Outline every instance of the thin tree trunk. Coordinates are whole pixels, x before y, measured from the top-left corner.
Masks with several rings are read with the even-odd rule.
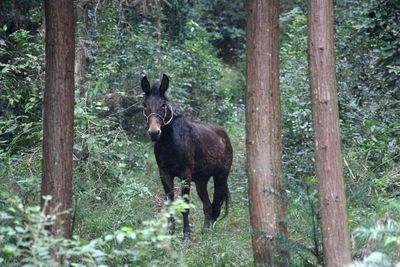
[[[79,94],[82,98],[85,94],[85,89],[83,85],[86,71],[86,63],[88,58],[88,54],[86,44],[88,37],[88,6],[89,0],[77,0],[76,10],[77,30],[77,36],[78,36],[76,49],[75,60],[75,85],[79,90]]]
[[[74,62],[75,40],[75,28],[73,0],[45,0],[46,44],[46,77],[43,106],[43,153],[41,194],[42,198],[42,206],[44,205],[43,196],[51,195],[52,199],[49,203],[46,212],[50,212],[56,210],[57,212],[70,211],[72,204],[72,157],[73,135]],[[61,230],[66,238],[71,238],[71,219],[69,213],[64,213],[57,216],[56,224],[52,226],[51,232],[55,233]]]
[[[315,133],[317,176],[319,183],[319,196],[321,208],[321,215],[325,266],[343,266],[351,261],[351,251],[349,237],[343,170],[340,139],[338,112],[333,41],[333,9],[331,0],[308,0],[308,30],[309,34],[308,45],[308,53],[313,116]]]
[[[288,254],[278,246],[278,239],[286,236],[287,232],[284,220],[286,209],[281,182],[282,175],[281,146],[280,94],[279,87],[279,0],[247,0],[247,7],[247,81],[246,104],[246,138],[247,160],[247,170],[249,190],[250,218],[252,230],[252,242],[255,266],[287,266]]]

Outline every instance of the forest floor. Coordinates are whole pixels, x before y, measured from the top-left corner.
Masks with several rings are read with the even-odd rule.
[[[204,218],[201,202],[196,192],[194,184],[192,186],[190,200],[194,206],[189,215],[192,232],[190,242],[174,242],[174,248],[171,252],[178,261],[180,266],[252,266],[252,256],[247,191],[247,180],[245,172],[245,147],[244,122],[233,124],[225,128],[231,139],[234,151],[234,157],[233,164],[229,178],[229,186],[231,197],[228,216],[216,222],[215,231],[202,234],[202,226]],[[86,239],[96,238],[104,234],[104,231],[114,231],[124,226],[140,225],[142,221],[149,220],[156,217],[163,205],[164,195],[150,140],[143,147],[144,151],[134,151],[134,146],[132,153],[140,153],[149,155],[142,168],[132,173],[132,182],[145,188],[143,197],[111,198],[105,201],[98,197],[98,201],[93,203],[93,198],[81,199],[82,204],[76,213],[75,233]],[[178,222],[175,230],[179,241],[182,237],[182,222]],[[213,183],[211,178],[208,186],[211,199],[213,190]],[[175,178],[176,195],[179,195],[179,179]],[[116,192],[125,189],[115,187]],[[113,197],[119,193],[112,193]]]

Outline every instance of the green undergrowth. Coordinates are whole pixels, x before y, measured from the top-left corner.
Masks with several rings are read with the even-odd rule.
[[[38,207],[40,202],[42,119],[42,93],[44,85],[44,38],[42,31],[18,29],[10,35],[5,25],[0,30],[0,62],[0,163],[0,246],[1,266],[20,266],[35,260],[34,266],[54,266],[47,261],[49,249],[62,248],[68,266],[252,266],[252,258],[245,163],[245,128],[244,115],[245,67],[242,48],[244,32],[240,25],[245,15],[234,10],[215,16],[208,8],[211,3],[239,4],[236,9],[242,10],[240,1],[201,1],[193,7],[186,1],[171,1],[179,9],[163,9],[161,51],[159,55],[154,12],[145,16],[139,11],[121,12],[120,7],[100,3],[90,7],[89,39],[87,43],[89,58],[82,96],[76,93],[73,184],[73,241],[69,242],[59,237],[48,236],[43,226],[43,215]],[[368,262],[379,261],[393,265],[399,261],[399,203],[400,175],[398,60],[395,51],[399,44],[395,8],[387,8],[375,0],[359,5],[350,0],[335,2],[335,23],[337,80],[340,120],[349,223],[352,239],[355,266],[370,266]],[[218,221],[214,232],[202,234],[203,212],[195,188],[192,184],[190,218],[192,237],[189,242],[182,242],[182,223],[178,221],[176,234],[168,236],[161,221],[165,222],[164,195],[150,141],[146,135],[145,122],[141,112],[142,92],[138,83],[145,74],[152,80],[159,78],[165,72],[171,79],[168,94],[175,108],[193,118],[219,124],[229,133],[234,149],[234,160],[229,180],[231,199],[229,214],[225,219]],[[280,19],[280,81],[282,116],[283,181],[286,198],[288,237],[280,245],[290,253],[291,266],[323,266],[323,256],[320,214],[315,172],[313,129],[307,65],[307,13],[299,2],[290,8],[284,6]],[[229,57],[219,58],[220,48],[236,39],[234,64],[227,66]],[[38,1],[32,19],[39,27],[42,22]],[[180,20],[178,28],[166,26],[176,20]],[[177,178],[175,182],[178,197],[180,184]],[[145,233],[145,238],[134,239],[135,235]],[[386,4],[395,6],[395,1],[388,0]],[[208,186],[212,196],[212,180]],[[31,255],[28,248],[39,253]]]
[[[150,226],[144,222],[157,220],[165,205],[163,191],[150,141],[143,135],[127,135],[112,118],[100,118],[78,109],[76,116],[76,132],[74,152],[74,185],[73,232],[78,238],[77,243],[60,245],[68,247],[77,253],[81,253],[81,243],[102,239],[111,233],[118,234],[122,229],[136,231],[146,230]],[[192,229],[192,236],[189,242],[182,242],[182,223],[178,221],[176,231],[172,239],[165,243],[158,240],[158,234],[154,237],[156,241],[151,247],[144,246],[138,248],[138,253],[144,253],[142,257],[131,259],[125,254],[120,255],[125,258],[118,260],[109,254],[116,248],[117,243],[107,241],[102,248],[108,263],[121,266],[134,262],[142,266],[252,266],[252,255],[247,190],[247,180],[245,170],[245,146],[244,111],[242,106],[236,106],[235,114],[223,125],[230,137],[234,148],[234,160],[229,179],[231,199],[228,217],[216,222],[214,232],[202,234],[203,215],[202,206],[193,183],[190,198],[193,205],[190,211],[190,221]],[[396,260],[399,256],[395,251],[398,247],[398,223],[399,217],[396,193],[389,190],[394,186],[398,172],[390,161],[378,174],[368,160],[363,157],[364,150],[360,147],[345,147],[344,152],[350,228],[355,240],[354,255],[357,259],[365,258],[370,255],[380,255],[382,259]],[[316,189],[317,182],[315,176],[307,174],[307,169],[302,169],[308,159],[301,156],[288,158],[284,156],[284,164],[285,170],[284,183],[288,208],[286,221],[290,238],[282,242],[282,246],[290,252],[293,266],[314,266],[321,264],[323,255],[321,238],[318,197]],[[3,161],[2,173],[7,179],[2,181],[2,187],[19,197],[24,205],[39,204],[41,148],[37,147]],[[10,262],[13,247],[4,248]],[[175,179],[176,195],[179,195],[179,180]],[[212,198],[213,186],[212,179],[209,184],[209,191]],[[378,175],[382,175],[384,183],[380,183]],[[392,199],[391,205],[387,204],[387,199]],[[55,244],[61,244],[60,239]],[[182,216],[177,214],[178,220]],[[368,253],[362,254],[367,249]]]
[[[99,185],[96,190],[96,185],[106,181],[99,179],[93,180],[89,185],[86,180],[85,187],[92,188],[92,191],[82,190],[76,195],[74,233],[86,239],[98,238],[105,231],[114,231],[124,226],[136,227],[140,225],[142,221],[151,219],[157,216],[164,204],[164,195],[150,141],[132,142],[130,146],[125,147],[127,153],[136,153],[139,147],[141,155],[146,155],[146,158],[139,167],[121,171],[120,176],[110,182],[109,188]],[[238,116],[238,120],[234,123],[227,125],[226,129],[231,138],[234,149],[234,161],[229,181],[229,185],[231,193],[231,198],[228,217],[216,222],[215,231],[202,234],[202,226],[204,217],[202,209],[202,204],[197,195],[194,184],[192,184],[190,202],[194,205],[190,212],[190,220],[192,231],[191,241],[187,242],[174,242],[171,248],[180,258],[181,266],[207,266],[250,266],[252,262],[251,243],[248,208],[247,191],[247,181],[244,170],[245,156],[243,122],[242,116]],[[180,239],[182,235],[182,223],[178,222],[175,236]],[[179,179],[175,179],[176,196],[179,196],[180,186]],[[210,198],[212,199],[213,183],[211,178],[209,185]],[[76,185],[83,182],[75,181]],[[125,142],[131,142],[128,137]]]

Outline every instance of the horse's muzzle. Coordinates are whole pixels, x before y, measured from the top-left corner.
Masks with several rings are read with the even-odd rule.
[[[158,141],[160,138],[161,134],[161,130],[159,128],[158,130],[152,131],[149,130],[148,133],[151,138],[152,141]]]
[[[148,133],[151,138],[152,141],[157,141],[160,139],[161,131],[161,122],[159,118],[155,116],[150,116],[148,122]]]

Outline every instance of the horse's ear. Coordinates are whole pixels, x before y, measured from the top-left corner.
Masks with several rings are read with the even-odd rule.
[[[144,76],[141,81],[141,87],[143,91],[145,94],[149,94],[150,92],[150,84],[147,78],[147,76]]]
[[[163,74],[163,76],[161,82],[160,87],[159,89],[161,94],[164,95],[168,88],[169,84],[169,79],[167,75]]]

